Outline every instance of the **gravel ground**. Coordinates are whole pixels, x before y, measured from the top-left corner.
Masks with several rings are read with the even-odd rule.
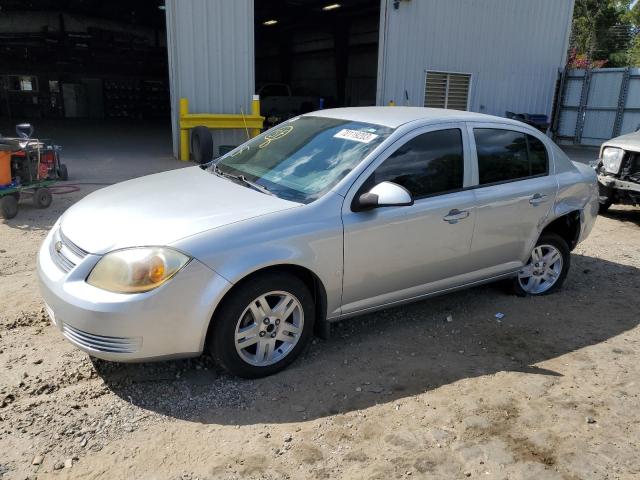
[[[115,364],[93,360],[70,345],[48,322],[39,297],[34,269],[36,251],[47,230],[65,209],[95,187],[84,186],[80,192],[56,196],[51,209],[40,211],[25,204],[17,218],[0,224],[0,478],[36,478],[281,479],[336,478],[625,479],[640,478],[639,442],[640,438],[640,368],[637,357],[640,335],[640,209],[614,207],[608,216],[599,218],[591,237],[573,252],[571,272],[562,291],[540,299],[507,296],[499,286],[485,286],[335,324],[330,341],[315,340],[291,369],[268,379],[249,381],[228,377],[207,358],[149,364]]]

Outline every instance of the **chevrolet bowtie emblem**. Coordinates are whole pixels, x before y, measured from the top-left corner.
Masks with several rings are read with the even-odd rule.
[[[57,241],[55,244],[54,249],[55,247],[56,252],[60,253],[62,249],[63,245],[61,241]]]

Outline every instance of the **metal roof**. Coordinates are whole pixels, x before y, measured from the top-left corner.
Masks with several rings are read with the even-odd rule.
[[[391,106],[377,107],[354,107],[329,109],[312,112],[304,116],[326,117],[370,123],[395,128],[407,123],[419,120],[435,122],[453,121],[497,122],[521,125],[520,123],[504,118],[478,113],[456,110],[419,107]]]

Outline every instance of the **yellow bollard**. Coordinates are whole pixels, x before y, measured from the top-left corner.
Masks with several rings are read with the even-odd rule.
[[[260,103],[258,95],[254,95],[251,104],[251,114],[246,116],[242,109],[240,114],[213,113],[189,113],[189,103],[187,98],[181,98],[179,102],[179,158],[183,161],[190,161],[190,155],[189,130],[198,126],[202,126],[212,129],[242,129],[245,133],[248,129],[250,138],[259,135],[264,125],[264,118],[260,116]]]
[[[395,106],[395,102],[392,100],[391,99],[388,103],[388,106]]]
[[[181,127],[180,132],[180,160],[185,161],[189,161],[189,130]],[[188,102],[188,98],[180,98],[179,112],[180,120],[182,120],[184,116],[188,115],[189,109]]]
[[[253,95],[253,97],[251,107],[251,114],[255,116],[260,116],[260,99],[259,95]],[[251,137],[254,137],[260,134],[260,129],[251,129]]]

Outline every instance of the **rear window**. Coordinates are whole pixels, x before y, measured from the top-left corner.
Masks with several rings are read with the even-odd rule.
[[[474,134],[478,159],[479,183],[483,185],[512,181],[548,174],[548,154],[545,146],[539,139],[521,132],[503,129],[488,129],[480,128],[474,130]]]

